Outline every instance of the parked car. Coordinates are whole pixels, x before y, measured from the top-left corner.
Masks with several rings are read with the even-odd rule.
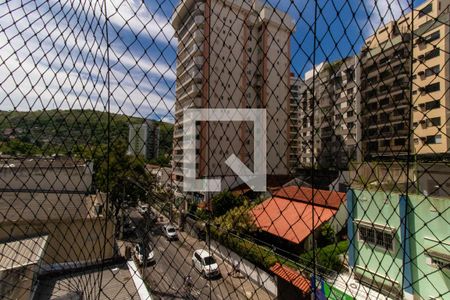
[[[194,251],[192,258],[192,262],[195,268],[206,278],[211,278],[217,276],[221,275],[220,274],[219,268],[217,263],[213,256],[207,251],[203,249],[201,249]]]
[[[167,225],[163,226],[163,232],[167,239],[170,240],[178,240],[178,235],[176,230],[174,226],[169,224],[170,225]]]
[[[135,245],[134,252],[135,257],[139,264],[140,265],[152,263],[155,261],[154,253],[152,249],[151,250],[149,246],[142,244],[144,243],[139,243]]]

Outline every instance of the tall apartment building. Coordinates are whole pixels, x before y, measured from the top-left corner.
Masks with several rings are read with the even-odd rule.
[[[397,22],[392,22],[377,31],[374,35],[367,39],[361,54],[361,82],[362,154],[363,158],[368,159],[378,157],[394,157],[407,154],[409,148],[408,144],[409,112],[410,97],[409,88],[411,82],[409,78],[410,72],[410,31],[409,26],[410,22],[407,18],[403,18]]]
[[[362,129],[362,145],[364,158],[369,159],[377,157],[398,157],[408,153],[423,154],[442,154],[448,152],[449,138],[447,134],[449,114],[447,108],[450,104],[449,81],[449,12],[448,7],[450,1],[431,0],[424,3],[411,12],[379,29],[374,35],[367,39],[361,54],[361,65]],[[414,26],[414,37],[410,35]],[[411,102],[414,110],[411,115]]]
[[[321,63],[305,74],[305,84],[300,97],[299,113],[300,141],[301,145],[299,155],[303,167],[311,167],[345,169],[350,161],[356,157],[356,123],[357,119],[356,112],[357,103],[356,99],[357,85],[355,74],[357,58],[349,57],[332,63]]]
[[[190,168],[194,167],[183,164],[182,156],[184,147],[196,147],[196,177],[219,177],[223,178],[222,188],[230,188],[239,183],[235,174],[223,163],[232,153],[236,154],[252,171],[253,141],[253,128],[251,124],[226,122],[201,122],[197,127],[196,144],[183,145],[182,125],[183,111],[188,108],[265,108],[267,113],[267,174],[287,174],[289,169],[289,125],[288,121],[290,101],[290,37],[294,27],[292,20],[285,14],[270,7],[263,6],[258,0],[246,1],[216,0],[197,1],[183,0],[176,9],[172,22],[178,42],[177,71],[173,161],[174,181],[181,191],[183,176],[183,167]]]
[[[415,154],[430,156],[436,154],[448,154],[450,145],[449,126],[450,112],[448,108],[450,104],[450,19],[449,0],[432,0],[421,5],[413,12],[414,24],[413,73],[412,95],[413,107],[413,126],[414,132],[413,141]]]
[[[296,174],[298,170],[302,168],[302,162],[300,161],[301,141],[301,127],[300,116],[301,112],[300,105],[301,96],[305,90],[306,86],[301,78],[291,75],[291,88],[290,111],[290,155],[289,159],[290,171],[292,174]]]
[[[160,131],[159,127],[154,122],[150,121],[145,121],[144,123],[136,124],[129,124],[128,150],[126,154],[136,156],[140,155],[146,159],[154,159],[158,157],[159,153],[159,145]]]

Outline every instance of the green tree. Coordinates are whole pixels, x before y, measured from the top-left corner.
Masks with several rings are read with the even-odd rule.
[[[335,239],[335,234],[334,230],[328,222],[327,222],[323,224],[320,229],[320,235],[318,239],[318,245],[319,247],[323,247],[330,244],[334,243]]]
[[[236,196],[234,195],[229,191],[225,191],[220,193],[213,197],[211,201],[212,205],[212,213],[213,217],[218,217],[223,215],[230,210],[234,208],[243,204],[244,202],[244,197],[240,196]]]
[[[220,232],[233,232],[239,234],[245,233],[249,233],[253,232],[257,230],[253,216],[249,213],[252,206],[246,199],[242,205],[231,209],[223,215],[214,219],[213,223],[217,227]]]
[[[98,166],[93,169],[97,169],[95,179],[96,184],[99,189],[104,192],[109,192],[111,201],[115,204],[119,204],[123,202],[130,204],[135,204],[138,200],[147,201],[150,196],[154,191],[155,185],[155,179],[150,173],[145,170],[145,164],[143,158],[130,156],[126,155],[127,145],[124,140],[117,140],[106,156],[102,159],[101,153],[96,153],[93,159],[98,161],[93,164]]]

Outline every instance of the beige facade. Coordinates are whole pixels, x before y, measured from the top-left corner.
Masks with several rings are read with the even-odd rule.
[[[449,139],[447,135],[449,117],[447,109],[450,100],[449,85],[449,24],[449,1],[430,0],[415,8],[415,10],[379,29],[374,35],[367,39],[361,55],[362,145],[364,158],[401,156],[410,153],[422,155],[447,154]],[[410,115],[411,102],[413,107],[412,115]],[[414,27],[414,35],[410,34]]]
[[[182,156],[184,147],[195,147],[197,152],[196,159],[197,176],[219,176],[226,179],[224,188],[231,188],[239,183],[234,174],[223,162],[234,152],[250,169],[253,169],[253,123],[202,122],[197,128],[196,145],[183,145],[182,124],[183,110],[190,107],[199,108],[265,108],[267,112],[267,174],[288,174],[289,164],[289,125],[288,121],[290,102],[290,38],[293,28],[293,24],[288,16],[271,8],[262,6],[258,1],[239,1],[217,0],[195,1],[186,0],[181,2],[175,12],[172,21],[178,41],[177,76],[175,115],[173,166],[175,183],[181,191],[183,176],[183,168],[190,168],[194,166],[183,165]]]
[[[450,29],[450,21],[449,0],[432,0],[420,5],[414,13],[414,31],[415,35],[413,53],[413,78],[412,97],[414,109],[413,114],[413,123],[414,133],[413,140],[415,153],[424,155],[449,153],[449,122],[450,114],[448,110],[450,103],[450,66],[449,61],[450,41],[449,37]]]

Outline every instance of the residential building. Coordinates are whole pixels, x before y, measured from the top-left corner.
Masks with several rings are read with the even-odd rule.
[[[15,286],[1,285],[0,290],[1,295],[8,294],[8,297],[28,299],[38,286],[38,275],[58,271],[67,271],[84,266],[92,265],[111,258],[115,255],[114,223],[109,217],[105,194],[91,194],[92,168],[88,163],[67,158],[52,158],[12,159],[1,159],[0,174],[0,249],[3,263],[0,276],[18,281]],[[29,256],[25,256],[26,251],[31,251]]]
[[[363,158],[368,159],[379,157],[389,158],[405,156],[408,152],[423,156],[445,155],[449,152],[446,121],[449,117],[446,107],[450,106],[449,79],[450,66],[448,53],[450,45],[447,38],[449,31],[449,1],[429,0],[415,8],[415,10],[394,21],[388,23],[367,39],[361,55],[362,139]],[[414,30],[413,37],[411,33],[412,25]],[[414,109],[411,116],[411,104]]]
[[[427,1],[416,8],[412,15],[414,20],[413,73],[412,91],[413,113],[413,125],[414,133],[413,138],[414,152],[423,157],[431,158],[435,156],[439,160],[449,153],[450,141],[448,122],[450,115],[448,108],[450,104],[450,65],[449,61],[450,43],[448,37],[450,33],[450,21],[449,0],[433,0]]]
[[[229,122],[202,122],[198,125],[194,144],[183,145],[183,111],[189,108],[265,108],[267,115],[267,174],[286,175],[289,169],[289,124],[288,120],[290,101],[290,37],[295,25],[287,14],[263,5],[259,0],[249,1],[213,0],[200,1],[186,0],[180,3],[173,16],[172,22],[178,42],[177,71],[173,160],[174,180],[180,190],[182,190],[183,168],[196,169],[195,177],[219,177],[223,179],[222,188],[231,188],[241,183],[233,172],[224,162],[233,152],[248,168],[253,169],[253,128],[250,122],[235,123]],[[196,151],[195,165],[183,164],[182,156],[184,147],[195,147]]]
[[[159,147],[160,131],[159,126],[152,121],[145,121],[144,123],[136,124],[129,124],[128,150],[127,153],[128,155],[141,156],[147,160],[156,159],[159,155]]]
[[[450,197],[433,197],[411,192],[406,195],[390,191],[383,191],[378,188],[372,190],[356,187],[347,193],[347,206],[349,211],[348,232],[350,243],[348,258],[351,274],[360,282],[382,293],[391,299],[446,299],[448,295],[448,286],[450,286],[450,244],[447,227],[450,216],[449,206],[450,202]]]
[[[305,74],[305,86],[302,90],[299,108],[300,113],[300,135],[301,145],[299,155],[302,166],[341,169],[347,169],[349,161],[356,158],[356,143],[357,117],[356,110],[358,106],[357,95],[358,82],[355,75],[358,64],[356,57],[352,56],[347,58],[330,63],[321,63]]]
[[[301,135],[300,128],[301,130],[299,118],[301,110],[300,107],[300,102],[301,96],[306,88],[306,86],[301,78],[295,77],[292,73],[290,82],[291,84],[290,110],[290,114],[289,118],[290,122],[290,154],[289,158],[290,174],[296,174],[301,167],[300,154],[300,139]]]
[[[405,155],[410,151],[409,141],[410,115],[410,95],[409,88],[411,84],[410,75],[410,58],[412,54],[410,50],[411,29],[409,18],[403,17],[397,21],[389,23],[367,39],[361,53],[361,109],[362,155],[361,159],[369,159],[381,157],[393,158]]]
[[[263,202],[252,209],[251,213],[254,217],[256,226],[262,231],[261,239],[267,240],[270,244],[275,244],[282,249],[291,252],[295,249],[297,250],[293,252],[308,250],[312,249],[314,240],[318,238],[318,234],[322,225],[327,222],[337,235],[345,228],[347,217],[347,208],[345,205],[345,193],[294,186],[283,187]]]

